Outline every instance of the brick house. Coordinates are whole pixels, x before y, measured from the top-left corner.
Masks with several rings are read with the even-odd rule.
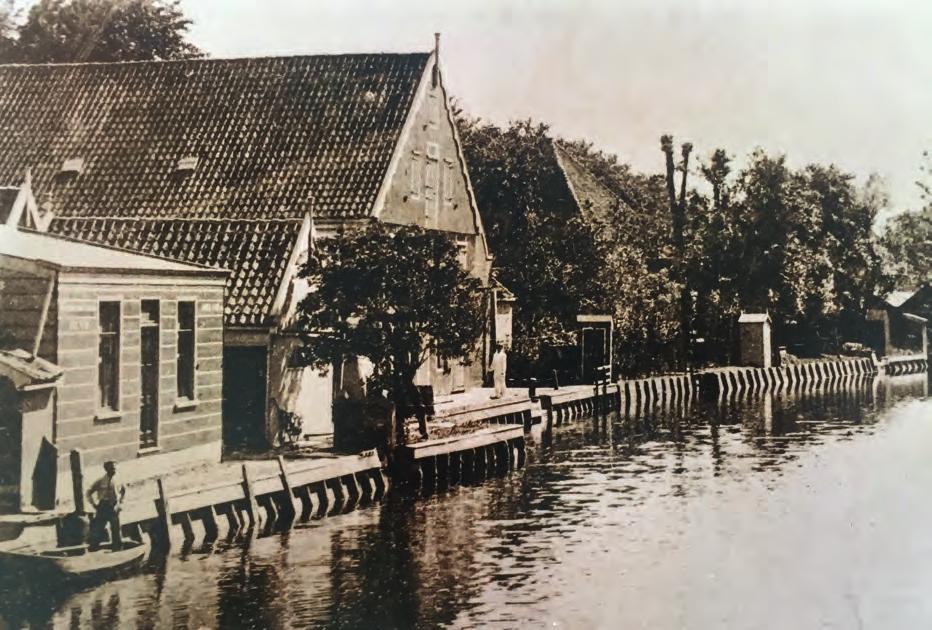
[[[342,386],[340,375],[290,368],[287,360],[296,339],[289,332],[289,314],[298,293],[294,277],[306,253],[312,225],[322,239],[373,217],[389,223],[419,225],[451,234],[461,248],[463,265],[488,285],[490,257],[452,117],[436,47],[432,53],[366,54],[91,64],[0,66],[0,181],[14,182],[29,167],[42,219],[53,233],[229,270],[224,311],[224,441],[228,446],[261,445],[275,440],[280,409],[301,414],[306,434],[332,432],[331,400]],[[425,366],[418,378],[441,395],[480,385],[484,376],[487,340],[471,365]]]
[[[0,476],[5,509],[51,508],[71,501],[69,452],[80,449],[87,474],[97,474],[104,460],[120,461],[121,474],[127,481],[198,463],[219,461],[221,453],[222,317],[226,271],[190,265],[19,228],[15,211],[0,228],[0,327],[4,337],[0,360],[0,432],[11,447],[0,463]]]

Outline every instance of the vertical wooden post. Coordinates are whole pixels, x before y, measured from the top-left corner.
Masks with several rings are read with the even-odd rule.
[[[285,505],[286,511],[290,506],[290,515],[291,521],[289,525],[293,524],[300,512],[295,504],[296,500],[291,485],[283,458],[280,454],[277,458],[280,471],[280,477],[285,495]]]
[[[82,515],[85,511],[83,485],[83,468],[82,455],[79,450],[72,450],[70,453],[70,462],[72,481],[72,485],[75,509],[75,513]]]
[[[156,478],[157,488],[158,492],[157,509],[159,525],[159,538],[166,549],[171,545],[171,537],[170,533],[171,527],[171,510],[166,490],[165,490],[162,478]]]
[[[246,464],[242,465],[243,488],[246,504],[246,509],[250,522],[250,526],[254,528],[258,525],[258,508],[251,480],[249,478]]]

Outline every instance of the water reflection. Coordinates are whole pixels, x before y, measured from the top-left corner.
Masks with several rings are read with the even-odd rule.
[[[932,549],[923,530],[932,507],[904,517],[902,504],[932,483],[932,471],[915,466],[932,455],[932,408],[926,376],[849,381],[824,391],[684,403],[640,411],[627,417],[581,421],[535,436],[525,469],[501,478],[416,499],[390,493],[384,503],[278,535],[203,549],[150,566],[146,573],[76,593],[50,593],[41,585],[4,586],[0,600],[0,626],[72,628],[176,627],[269,628],[292,627],[373,628],[524,626],[546,623],[569,627],[809,627],[815,625],[855,627],[857,618],[873,619],[880,626],[928,626],[932,613],[921,604],[892,606],[891,602],[932,585]],[[893,552],[882,540],[897,541]]]

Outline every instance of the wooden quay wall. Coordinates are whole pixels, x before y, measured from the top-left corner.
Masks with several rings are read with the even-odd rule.
[[[346,513],[359,505],[382,498],[388,488],[389,482],[376,451],[370,450],[359,454],[322,459],[278,459],[277,471],[250,472],[248,462],[226,467],[226,479],[174,491],[171,479],[156,479],[156,496],[126,506],[122,514],[122,531],[130,539],[149,540],[154,548],[185,550],[203,543],[246,535],[286,529],[296,523]]]
[[[538,390],[542,408],[552,424],[559,425],[576,418],[597,414],[602,411],[617,411],[619,407],[620,386],[615,383],[604,383],[599,385],[578,385]]]
[[[777,367],[763,368],[733,367],[711,369],[698,373],[699,387],[704,396],[715,397],[793,390],[827,385],[851,376],[871,376],[877,374],[877,367],[871,358],[851,358],[853,359],[819,360]]]
[[[884,373],[888,375],[899,375],[923,373],[928,371],[929,360],[927,355],[918,354],[904,356],[890,357],[885,358],[881,364]]]
[[[467,400],[461,403],[449,403],[438,405],[435,409],[434,422],[446,423],[461,427],[473,425],[522,425],[528,431],[535,418],[533,414],[536,404],[526,396],[510,396],[498,399]]]
[[[558,426],[572,419],[611,412],[623,412],[628,415],[659,405],[683,403],[701,394],[706,397],[730,397],[820,387],[849,378],[872,376],[878,374],[878,366],[871,358],[850,358],[844,359],[819,360],[772,368],[732,367],[714,368],[690,374],[675,374],[625,380],[605,386],[583,385],[538,390],[542,408],[548,416],[550,424]],[[924,364],[920,358],[912,357],[899,362],[913,370]],[[889,373],[905,373],[906,367],[884,368]]]
[[[402,446],[397,449],[391,468],[393,478],[397,484],[409,490],[431,490],[457,484],[466,484],[522,467],[525,462],[525,428],[520,424],[504,424],[490,426],[466,434],[422,441]]]

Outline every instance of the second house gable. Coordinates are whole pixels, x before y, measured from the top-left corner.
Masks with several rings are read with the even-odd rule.
[[[462,249],[464,265],[476,276],[485,279],[488,271],[488,253],[481,224],[474,202],[463,157],[440,73],[428,69],[423,77],[396,150],[396,158],[390,168],[383,196],[377,202],[373,213],[385,223],[416,225],[453,234]]]

